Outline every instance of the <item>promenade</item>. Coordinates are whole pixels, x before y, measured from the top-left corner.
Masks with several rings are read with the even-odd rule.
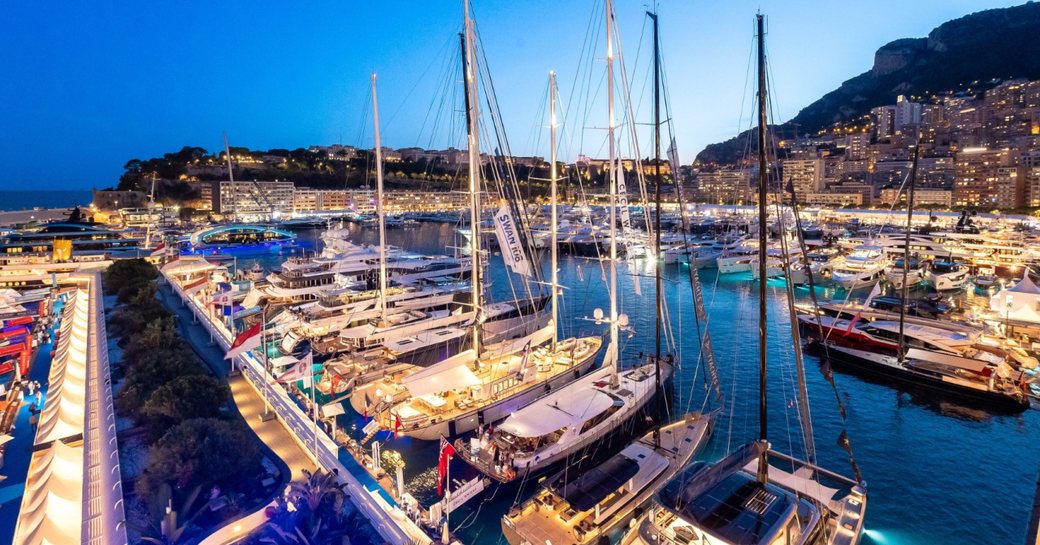
[[[339,448],[329,436],[313,426],[311,420],[293,401],[284,390],[266,382],[262,366],[250,353],[236,358],[236,367],[243,372],[229,379],[235,401],[244,417],[263,442],[289,465],[294,479],[305,468],[313,470],[316,466],[336,474],[347,487],[351,499],[384,540],[394,545],[432,544],[432,540],[377,486],[368,489],[362,482],[371,482],[371,477],[359,465],[351,464],[349,469],[339,460]],[[174,280],[165,277],[165,282],[160,291],[169,308],[184,318],[183,310],[202,328],[190,328],[193,336],[208,334],[213,343],[212,349],[222,357],[232,341],[231,333],[218,321],[212,319],[207,309],[193,296],[186,294]],[[254,528],[264,521],[263,509],[225,527],[203,542],[208,545],[232,543],[246,534],[249,527]],[[263,412],[265,394],[277,418],[261,423],[259,415]],[[219,376],[227,378],[229,366],[224,362],[213,369]]]

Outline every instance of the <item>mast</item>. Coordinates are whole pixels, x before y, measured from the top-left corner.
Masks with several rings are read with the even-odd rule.
[[[550,164],[551,235],[551,287],[552,291],[551,298],[553,330],[552,345],[553,352],[557,351],[558,335],[558,246],[558,226],[557,195],[558,187],[556,131],[556,84],[554,71],[550,71],[549,76],[550,111],[550,139],[551,143]]]
[[[151,249],[152,226],[155,206],[154,197],[156,178],[156,173],[153,169],[151,188],[149,196],[149,201],[147,206],[148,214],[148,223],[146,227],[146,233],[145,248]]]
[[[385,323],[387,316],[386,294],[387,286],[386,251],[386,241],[383,184],[383,165],[382,161],[379,116],[376,83],[376,76],[374,72],[371,76],[371,87],[373,107],[374,132],[376,163],[377,193],[377,201],[376,205],[379,227],[379,297],[380,319]]]
[[[465,98],[467,122],[468,164],[471,232],[470,247],[472,262],[472,302],[475,314],[472,342],[472,348],[478,355],[480,351],[480,317],[482,306],[481,295],[481,265],[482,261],[480,225],[481,217],[480,185],[479,181],[480,171],[477,82],[475,70],[474,33],[473,22],[469,14],[469,0],[464,0],[464,19],[465,33],[463,41],[463,65],[465,86]]]
[[[904,333],[906,309],[908,304],[909,290],[908,281],[911,235],[911,230],[913,211],[914,188],[920,148],[920,139],[918,138],[914,152],[909,181],[907,204],[907,223],[904,244],[904,250],[900,309],[898,361],[902,365],[905,359],[905,340]]]
[[[232,205],[231,215],[235,217],[235,204],[237,200],[237,192],[235,189],[233,174],[233,166],[226,131],[224,134],[224,142],[228,168],[229,192],[231,199],[231,207]],[[219,196],[219,184],[217,188]]]
[[[767,432],[767,286],[766,278],[767,208],[767,177],[766,142],[767,116],[766,105],[766,82],[764,40],[764,21],[763,14],[756,14],[757,30],[758,64],[758,107],[759,201],[759,231],[758,235],[759,245],[759,344],[759,440],[764,446],[768,445]],[[768,480],[768,451],[763,447],[759,462],[757,477],[759,482],[765,484]]]
[[[612,382],[616,382],[618,366],[618,320],[617,297],[617,244],[616,240],[617,188],[617,175],[614,113],[613,34],[613,11],[612,0],[605,0],[607,55],[608,122],[609,162],[608,174],[609,196],[609,223],[610,245],[609,254],[610,338],[610,344],[606,357],[610,359],[613,371]]]
[[[655,189],[656,213],[654,229],[655,233],[655,277],[656,289],[655,352],[655,383],[657,392],[661,391],[661,381],[660,362],[662,354],[662,307],[663,301],[661,269],[663,265],[663,260],[661,244],[661,194],[662,176],[660,170],[661,165],[660,104],[660,62],[658,21],[657,14],[648,12],[653,22],[654,60],[654,127],[655,149]],[[655,433],[655,441],[659,441],[659,436]]]

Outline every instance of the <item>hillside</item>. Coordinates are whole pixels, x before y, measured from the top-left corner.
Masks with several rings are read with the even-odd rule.
[[[931,31],[927,38],[910,38],[893,41],[878,49],[871,69],[849,80],[803,109],[792,119],[778,128],[792,132],[811,133],[837,122],[842,122],[867,114],[872,107],[895,103],[897,95],[929,96],[934,92],[953,90],[969,90],[975,93],[982,88],[977,82],[1018,77],[1040,79],[1040,22],[1040,3],[1030,2],[1020,6],[982,11],[945,23]],[[743,153],[746,134],[724,142],[707,146],[696,158],[702,162],[734,163]]]

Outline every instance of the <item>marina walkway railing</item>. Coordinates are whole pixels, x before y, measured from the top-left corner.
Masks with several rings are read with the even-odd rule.
[[[235,365],[260,396],[267,399],[277,418],[312,460],[326,471],[337,474],[340,480],[346,484],[351,497],[362,514],[367,517],[381,537],[394,545],[431,544],[432,540],[400,508],[385,497],[378,485],[372,490],[363,485],[357,476],[339,460],[339,446],[298,406],[284,389],[276,386],[272,378],[264,370],[263,364],[250,352],[235,358]],[[211,335],[213,341],[226,351],[233,341],[232,333],[223,323],[214,319],[214,314],[193,294],[186,293],[175,279],[164,277],[172,289],[191,310],[200,323]],[[355,466],[354,470],[364,472],[360,466]],[[363,477],[369,480],[366,472]]]

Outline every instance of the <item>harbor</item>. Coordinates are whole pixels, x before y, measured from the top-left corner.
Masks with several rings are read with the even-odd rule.
[[[119,118],[124,105],[88,108],[133,137],[119,172],[90,190],[36,191],[0,185],[0,542],[21,545],[755,545],[1040,545],[1040,70],[1024,60],[1039,55],[1040,5],[1000,6],[941,23],[923,38],[899,38],[877,49],[871,68],[823,95],[811,72],[858,56],[865,17],[848,7],[786,6],[776,17],[728,5],[712,6],[705,30],[702,6],[552,5],[552,16],[513,42],[505,23],[532,20],[530,6],[464,2],[450,10],[391,10],[398,35],[385,30],[384,6],[363,6],[348,19],[332,8],[300,25],[296,11],[268,6],[246,25],[225,23],[225,6],[188,18],[173,56],[163,34],[183,13],[156,5],[139,52],[160,54],[172,77],[140,77],[127,95],[94,89],[56,59],[31,64],[92,101],[161,102],[153,123]],[[10,179],[43,180],[75,162],[80,176],[114,155],[62,146],[37,173],[12,160]],[[197,42],[211,45],[190,72],[219,81],[182,111],[171,87],[197,84],[178,70]],[[69,142],[89,132],[107,146],[123,138],[90,129],[21,73],[26,93],[47,96]],[[887,6],[905,13],[903,33],[964,7]],[[110,52],[93,60],[108,81],[143,62]],[[80,13],[86,26],[119,43],[126,34]],[[823,46],[804,64],[806,23]],[[562,62],[531,79],[530,60]],[[18,116],[12,133],[40,136]],[[518,107],[517,95],[539,100],[532,113]],[[291,93],[264,78],[290,75]],[[793,118],[786,110],[789,92],[803,106]],[[523,143],[514,116],[533,125]],[[283,39],[305,48],[289,60]],[[39,111],[8,97],[18,113]],[[725,89],[707,101],[703,87]]]

